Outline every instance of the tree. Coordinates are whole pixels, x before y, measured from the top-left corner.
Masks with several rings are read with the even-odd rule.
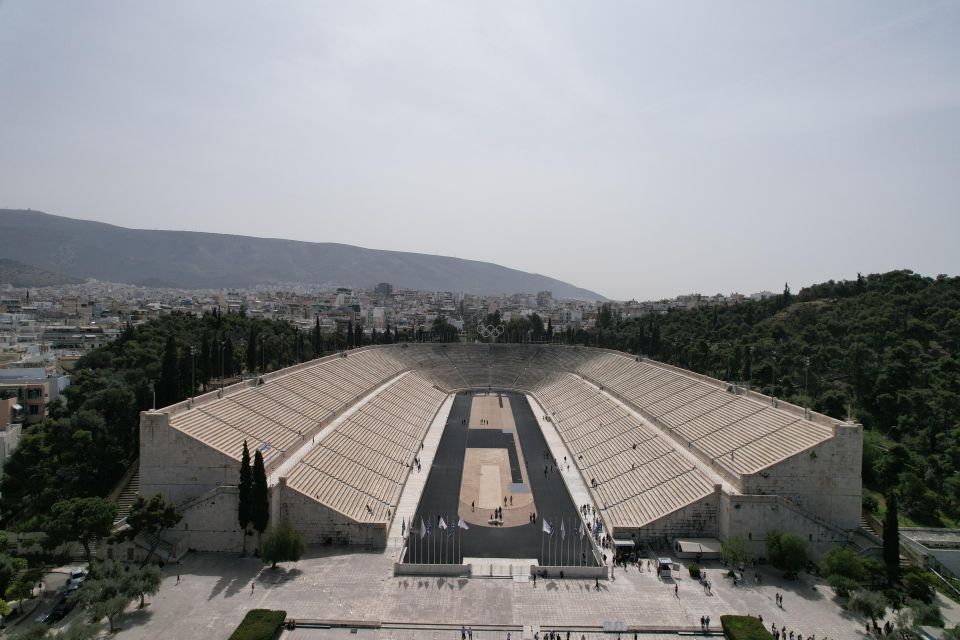
[[[167,339],[163,354],[159,379],[157,383],[157,399],[159,406],[168,406],[179,401],[179,393],[180,381],[178,368],[177,347],[175,337],[171,332]]]
[[[27,563],[25,559],[21,558],[17,558],[4,553],[0,553],[0,594],[5,593],[8,586],[17,574],[27,569]]]
[[[271,568],[275,568],[278,562],[290,562],[300,560],[305,550],[305,546],[302,535],[292,527],[289,521],[285,517],[274,527],[268,530],[262,541],[262,557],[265,563],[271,563]]]
[[[252,515],[252,488],[253,484],[250,457],[247,442],[245,439],[243,447],[238,488],[238,519],[243,535],[243,540],[242,555],[246,555],[246,545],[247,529],[251,521]]]
[[[353,321],[348,319],[347,332],[347,348],[354,348],[354,337],[355,339],[353,328]]]
[[[159,568],[151,565],[129,572],[125,580],[124,591],[124,595],[140,598],[139,609],[144,607],[146,595],[154,595],[158,592],[162,579],[162,575]]]
[[[251,522],[260,537],[267,528],[269,521],[269,503],[266,474],[261,452],[258,448],[255,453],[252,475],[251,500]]]
[[[735,568],[742,564],[750,562],[754,557],[747,542],[742,537],[734,536],[725,539],[721,541],[721,559]]]
[[[323,355],[323,343],[320,324],[319,315],[317,315],[315,319],[315,324],[311,336],[311,340],[314,356],[319,357]]]
[[[858,582],[844,575],[838,574],[828,576],[827,581],[837,596],[842,597],[848,597],[853,592],[857,590],[860,586]]]
[[[784,533],[776,529],[770,531],[767,535],[766,543],[767,555],[769,560],[773,566],[782,570],[788,575],[795,575],[806,566],[808,560],[806,540],[794,534]]]
[[[51,547],[75,540],[83,546],[87,563],[91,562],[91,545],[110,534],[117,514],[117,504],[104,498],[90,497],[88,498],[75,498],[59,501],[52,506],[50,514],[46,519],[44,529]]]
[[[90,574],[83,588],[77,592],[77,601],[92,612],[94,619],[107,617],[112,633],[116,619],[125,611],[131,599],[139,597],[143,606],[145,595],[156,593],[159,588],[161,577],[160,570],[153,566],[127,570],[116,561],[98,562],[91,566]]]
[[[886,611],[886,603],[882,594],[878,592],[867,590],[862,590],[854,593],[850,598],[848,605],[850,609],[858,612],[869,618],[875,625],[877,619],[883,617]]]
[[[13,610],[9,603],[5,600],[0,599],[0,627],[2,627],[5,623],[6,618]]]
[[[821,563],[822,572],[826,576],[841,576],[856,581],[863,580],[865,573],[865,566],[863,557],[850,547],[835,546],[825,555]]]
[[[247,371],[251,374],[258,369],[257,364],[257,350],[256,346],[258,336],[254,325],[252,323],[249,328],[249,332],[246,345],[247,349],[246,358]]]
[[[147,501],[143,497],[138,495],[131,508],[126,520],[129,529],[127,535],[131,539],[141,534],[147,534],[151,545],[147,555],[140,566],[145,566],[150,560],[161,542],[161,537],[162,532],[180,522],[182,515],[176,512],[175,506],[164,501],[161,495],[157,494]]]
[[[18,600],[18,611],[22,612],[22,608],[23,600],[28,599],[32,597],[34,587],[42,577],[40,569],[28,569],[16,575],[7,588],[4,595],[7,600]]]
[[[883,551],[882,556],[887,572],[888,583],[894,584],[899,579],[900,552],[899,547],[899,528],[897,495],[891,491],[886,498],[886,511],[883,523]]]

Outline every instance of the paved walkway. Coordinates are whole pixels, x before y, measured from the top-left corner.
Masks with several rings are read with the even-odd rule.
[[[168,565],[160,591],[143,611],[132,611],[120,621],[120,640],[183,638],[226,639],[250,608],[281,609],[293,618],[360,620],[390,623],[489,625],[509,625],[514,631],[511,640],[520,640],[517,631],[524,624],[539,624],[542,629],[589,628],[596,634],[604,623],[616,621],[642,629],[699,629],[699,616],[710,615],[716,630],[722,613],[762,615],[766,626],[772,623],[825,640],[863,640],[863,617],[843,610],[825,583],[805,575],[799,580],[784,581],[776,571],[763,567],[761,584],[733,587],[718,564],[704,563],[715,588],[711,596],[681,571],[676,582],[660,580],[653,573],[617,569],[613,581],[602,581],[598,591],[589,580],[539,580],[535,583],[498,579],[393,577],[391,555],[380,552],[361,552],[337,549],[310,550],[315,556],[271,571],[252,558],[241,559],[232,554],[189,554],[180,567]],[[451,632],[382,629],[365,633],[365,640],[431,638],[455,639]],[[316,631],[299,630],[289,637],[320,638]],[[505,638],[481,631],[479,640]],[[784,608],[775,606],[775,593],[784,596]],[[944,612],[956,625],[956,612]],[[182,576],[181,584],[176,584],[177,570]]]
[[[423,448],[419,454],[422,469],[419,473],[414,468],[407,477],[388,536],[389,542],[388,549],[392,548],[397,549],[401,547],[403,535],[402,530],[404,521],[409,532],[410,521],[415,513],[428,478],[431,467],[456,395],[449,395],[441,406],[426,434],[423,444]]]

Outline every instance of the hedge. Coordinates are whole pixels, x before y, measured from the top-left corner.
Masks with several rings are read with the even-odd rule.
[[[721,623],[725,636],[729,640],[772,640],[773,636],[757,618],[750,616],[728,615],[721,615]]]
[[[272,640],[276,638],[286,618],[286,611],[281,611],[258,609],[249,611],[228,640]]]

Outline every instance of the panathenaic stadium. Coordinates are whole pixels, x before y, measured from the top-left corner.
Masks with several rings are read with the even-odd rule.
[[[743,537],[763,556],[765,534],[773,528],[802,535],[815,550],[848,539],[860,521],[862,426],[837,420],[723,382],[640,357],[594,348],[547,345],[409,343],[352,350],[271,373],[169,407],[141,413],[139,492],[173,501],[184,516],[175,531],[165,532],[161,552],[176,558],[189,551],[239,552],[244,538],[237,522],[237,486],[243,444],[262,452],[270,489],[271,523],[286,517],[310,544],[399,548],[397,571],[457,571],[484,558],[527,558],[535,565],[594,571],[609,547],[675,550],[685,541],[715,542],[731,536]]]

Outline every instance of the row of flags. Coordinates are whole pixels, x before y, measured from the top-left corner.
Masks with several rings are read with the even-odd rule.
[[[421,539],[432,532],[432,526],[424,521],[423,517],[421,517],[421,525],[418,531],[415,531],[411,526],[411,533],[418,533]],[[441,530],[447,530],[450,528],[442,516],[439,516],[438,521],[437,528]],[[467,530],[470,528],[464,519],[460,517],[456,527],[460,529]],[[452,535],[456,529],[452,529],[448,535]]]
[[[546,518],[544,518],[542,529],[543,533],[553,536],[556,530],[555,526],[550,525]],[[561,540],[565,539],[566,535],[565,523],[561,520],[559,529]],[[581,522],[577,531],[578,535],[582,537],[586,535],[583,527],[583,523]]]

